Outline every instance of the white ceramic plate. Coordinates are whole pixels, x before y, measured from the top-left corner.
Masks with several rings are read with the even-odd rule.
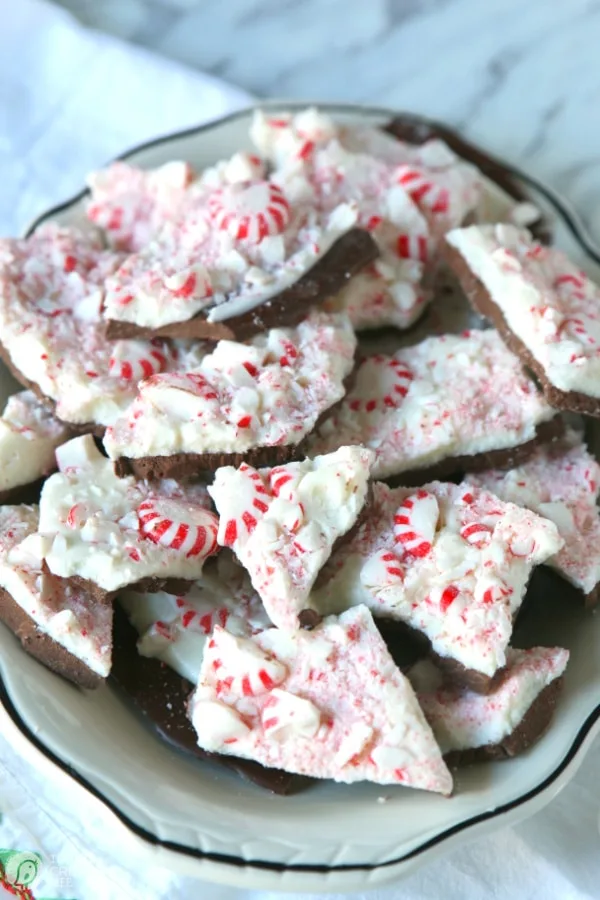
[[[250,888],[314,891],[358,890],[392,881],[459,843],[528,816],[550,801],[573,775],[600,726],[600,616],[566,609],[558,597],[549,599],[549,613],[535,638],[541,643],[560,644],[572,650],[564,691],[553,727],[531,751],[516,760],[470,768],[457,774],[455,795],[450,799],[411,790],[367,785],[346,786],[321,783],[294,797],[274,797],[218,767],[200,763],[176,752],[154,735],[109,686],[87,694],[43,669],[22,651],[14,637],[0,625],[0,698],[21,739],[36,747],[41,765],[50,761],[64,771],[65,783],[74,778],[108,806],[141,844],[154,851],[154,860],[202,878]],[[250,144],[247,135],[251,112],[242,112],[198,129],[155,141],[126,155],[142,166],[154,166],[174,158],[186,158],[199,168]],[[547,188],[516,172],[539,196],[541,205],[555,214],[557,241],[595,275],[600,275],[600,258],[569,208]],[[391,111],[342,106],[324,107],[340,120],[378,124],[393,116]],[[81,217],[82,195],[45,215],[69,222]],[[5,373],[0,380],[4,395],[15,388]]]

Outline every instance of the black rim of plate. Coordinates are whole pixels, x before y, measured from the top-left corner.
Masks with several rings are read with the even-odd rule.
[[[275,872],[288,871],[321,874],[336,872],[369,871],[400,865],[442,844],[457,834],[523,806],[548,789],[573,762],[591,730],[600,718],[600,704],[593,710],[579,730],[570,749],[556,769],[542,782],[523,795],[505,804],[453,825],[406,854],[381,863],[363,863],[334,865],[318,864],[289,864],[242,858],[238,856],[204,851],[175,842],[162,839],[133,821],[74,768],[58,756],[37,737],[21,716],[9,694],[0,670],[0,701],[16,727],[31,744],[50,761],[99,800],[132,832],[146,843],[184,856],[226,865],[239,869],[244,867]],[[518,168],[500,161],[508,172],[543,196],[559,215],[587,255],[600,265],[600,252],[575,214],[562,197],[553,190]],[[126,160],[140,152],[177,140],[195,136],[216,126],[247,116],[251,110],[258,108],[284,109],[305,108],[307,102],[272,102],[248,107],[201,125],[159,137],[131,148],[117,159]],[[350,104],[316,103],[331,113],[368,113],[389,117],[399,113],[386,108],[367,107]],[[84,198],[90,192],[85,188],[72,198],[40,215],[27,229],[26,236],[30,235],[40,224],[64,211]],[[424,122],[434,123],[422,116]]]

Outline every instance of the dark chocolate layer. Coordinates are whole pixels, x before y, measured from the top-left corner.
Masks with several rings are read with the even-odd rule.
[[[133,323],[109,320],[106,333],[109,339],[163,337],[190,339],[227,340],[245,341],[255,335],[276,327],[293,327],[305,318],[313,307],[317,306],[339,293],[351,278],[379,256],[379,251],[376,242],[366,230],[355,228],[342,235],[314,265],[292,285],[248,312],[219,322],[208,322],[203,312],[184,322],[171,323],[155,329],[141,327]]]
[[[26,652],[37,659],[45,666],[77,685],[86,688],[95,688],[104,680],[83,662],[41,631],[33,620],[16,602],[8,592],[0,587],[0,620],[17,636]]]
[[[31,483],[16,486],[12,488],[0,491],[0,505],[34,504],[39,502],[41,490],[45,479],[41,478]]]
[[[566,392],[559,389],[550,382],[544,368],[536,359],[520,338],[510,329],[500,308],[493,300],[486,287],[472,271],[462,254],[455,248],[445,242],[444,253],[448,263],[456,274],[467,297],[477,312],[488,319],[498,331],[508,348],[520,358],[521,362],[535,374],[549,403],[555,408],[596,417],[600,417],[600,399],[575,391]]]

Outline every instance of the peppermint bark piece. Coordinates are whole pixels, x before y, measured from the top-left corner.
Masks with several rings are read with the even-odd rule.
[[[107,342],[101,311],[105,280],[122,259],[118,254],[105,250],[96,232],[47,224],[26,239],[0,241],[0,354],[15,377],[40,397],[52,401],[56,416],[64,422],[88,430],[104,426],[115,420],[135,398],[137,381],[141,377],[175,368],[185,370],[198,364],[202,354],[199,347],[174,346],[161,342]]]
[[[112,607],[97,603],[91,595],[83,589],[59,585],[59,580],[44,570],[37,559],[27,551],[27,538],[34,535],[38,526],[38,507],[21,505],[0,507],[0,620],[10,628],[20,640],[25,650],[51,669],[82,687],[94,688],[109,674],[111,662],[112,634]]]
[[[104,442],[109,457],[119,461],[119,472],[131,471],[139,477],[179,477],[204,471],[214,471],[219,465],[237,465],[244,460],[253,465],[283,463],[303,455],[304,441],[321,419],[345,394],[344,384],[353,369],[356,340],[347,317],[315,314],[294,329],[273,329],[246,345],[222,340],[192,373],[155,376],[141,383],[139,395],[127,414],[107,430]]]
[[[501,683],[486,696],[445,683],[442,675],[430,662],[424,661],[417,664],[408,674],[422,709],[448,762],[461,764],[514,757],[530,748],[543,734],[552,720],[569,656],[567,649],[538,647],[527,650],[507,649],[505,672]]]
[[[494,678],[504,666],[514,617],[520,606],[533,567],[559,551],[563,543],[553,523],[510,503],[504,503],[491,493],[466,485],[432,483],[418,489],[404,488],[391,489],[382,483],[375,483],[372,512],[350,540],[331,559],[324,574],[329,578],[312,599],[316,607],[325,612],[364,603],[377,615],[398,619],[427,637],[440,665],[459,682],[485,694],[492,687]]]
[[[244,463],[237,469],[228,467],[217,469],[214,482],[208,489],[220,515],[218,543],[231,547],[247,570],[271,620],[277,627],[292,630],[299,628],[299,612],[310,607],[308,598],[320,570],[330,555],[336,542],[354,526],[367,499],[372,452],[359,447],[343,447],[334,453],[269,469],[256,470]]]
[[[352,276],[377,257],[379,250],[367,231],[357,228],[357,215],[346,202],[333,207],[322,204],[314,191],[288,198],[283,186],[269,176],[260,160],[246,154],[239,154],[205,172],[190,188],[182,176],[182,164],[174,163],[148,174],[118,163],[99,178],[109,183],[105,203],[93,202],[88,214],[116,230],[118,244],[134,250],[107,280],[104,310],[110,338],[161,336],[244,340],[271,327],[294,325],[309,313],[310,309],[338,292]],[[179,182],[171,189],[165,174]]]
[[[46,481],[41,494],[39,532],[36,551],[53,573],[76,584],[85,584],[102,599],[124,587],[135,585],[141,589],[157,590],[171,582],[193,581],[200,576],[205,559],[216,551],[217,517],[209,511],[205,488],[181,485],[166,481],[153,486],[117,476],[112,463],[99,452],[91,435],[74,439],[56,450],[59,471]]]
[[[534,241],[527,230],[504,225],[458,229],[447,235],[446,256],[476,310],[491,320],[507,344],[537,376],[549,401],[554,407],[600,417],[600,289],[559,249],[546,247]]]
[[[205,645],[216,624],[237,635],[252,635],[272,626],[259,597],[252,587],[248,575],[224,552],[204,568],[202,575],[182,597],[165,591],[149,593],[126,591],[119,593],[119,601],[139,635],[137,650],[143,656],[164,662],[192,684],[197,682]]]
[[[69,437],[69,429],[54,417],[45,405],[30,391],[22,391],[9,398],[0,419],[0,503],[22,502],[28,495],[39,494],[41,478],[51,473],[55,468],[55,448]]]
[[[367,358],[358,369],[354,385],[338,408],[309,443],[310,453],[325,453],[342,444],[363,444],[376,452],[373,477],[416,476],[421,483],[430,474],[438,477],[495,465],[509,466],[533,453],[538,440],[556,433],[561,425],[554,420],[555,412],[523,371],[517,358],[507,349],[495,331],[473,331],[460,335],[446,335],[429,338],[414,346],[401,348],[394,356],[375,355]]]
[[[274,165],[274,177],[289,195],[314,196],[317,204],[330,206],[344,202],[357,209],[358,224],[369,230],[378,246],[381,257],[358,275],[328,304],[328,308],[348,312],[356,330],[390,325],[406,329],[422,315],[431,296],[431,288],[438,262],[439,238],[450,228],[461,224],[479,201],[481,179],[476,169],[463,162],[439,141],[422,148],[395,140],[376,129],[340,125],[316,109],[308,109],[296,114],[256,112],[251,134],[259,150]]]
[[[451,777],[407,679],[396,668],[368,611],[363,607],[324,620],[315,631],[288,633],[272,628],[251,638],[238,638],[217,626],[205,652],[198,685],[190,703],[190,715],[200,746],[209,751],[233,754],[294,773],[348,783],[367,780],[382,784],[397,784],[450,794],[452,786]]]
[[[507,472],[492,470],[469,476],[469,482],[494,493],[502,499],[527,508],[554,522],[564,542],[563,548],[546,562],[582,592],[588,605],[592,605],[598,601],[598,584],[600,580],[600,518],[597,501],[600,490],[600,465],[589,453],[580,434],[569,428],[563,438],[539,448],[525,464]]]

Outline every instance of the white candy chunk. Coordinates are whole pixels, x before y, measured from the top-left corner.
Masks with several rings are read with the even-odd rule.
[[[501,312],[510,330],[521,340],[552,386],[564,392],[578,392],[600,399],[600,289],[558,248],[549,248],[535,242],[528,231],[511,225],[486,225],[454,230],[447,237],[448,244],[457,250]]]
[[[493,492],[502,499],[528,508],[555,523],[565,545],[546,562],[586,594],[590,594],[600,581],[600,517],[596,501],[600,490],[600,466],[587,450],[580,434],[570,428],[562,438],[539,448],[525,464],[509,471],[492,470],[468,477],[470,482]]]
[[[453,782],[409,684],[393,662],[367,609],[359,608],[325,620],[313,631],[284,632],[271,628],[237,642],[218,625],[205,649],[197,688],[190,704],[190,714],[201,748],[255,760],[262,765],[309,776],[347,782],[369,780],[384,784],[400,784],[449,794]],[[247,667],[246,678],[239,678],[240,650],[250,660],[249,644],[272,662],[277,661],[286,675],[278,684],[256,692],[250,690],[252,663]]]
[[[365,604],[380,615],[397,619],[428,636],[434,652],[490,677],[505,663],[513,619],[521,603],[533,566],[548,560],[563,546],[555,524],[511,503],[503,503],[495,495],[466,484],[458,485],[434,482],[419,489],[399,488],[393,490],[377,482],[369,515],[353,537],[334,554],[324,573],[324,584],[311,596],[316,608],[324,612],[338,609],[342,606]]]
[[[298,614],[309,605],[309,594],[320,570],[331,553],[334,543],[354,525],[366,500],[373,453],[360,447],[342,447],[333,454],[269,469],[256,470],[243,463],[238,469],[223,467],[217,470],[214,483],[209,489],[220,516],[218,540],[221,545],[231,547],[247,570],[271,620],[277,627],[294,630],[299,627]]]
[[[194,726],[197,732],[199,742],[207,751],[220,752],[224,746],[237,743],[238,739],[243,738],[249,730],[237,712],[230,707],[216,701],[205,701],[197,702],[194,708]]]
[[[535,438],[537,426],[555,417],[555,412],[523,370],[517,358],[507,350],[497,332],[489,330],[430,338],[415,346],[401,349],[392,357],[378,355],[366,359],[358,370],[354,386],[310,442],[311,453],[325,453],[341,444],[362,444],[375,450],[374,477],[385,478],[408,471],[432,466],[446,459],[518,446]]]
[[[59,447],[56,454],[60,470],[44,483],[40,503],[39,529],[47,543],[43,549],[45,560],[51,572],[65,578],[76,576],[88,579],[106,591],[113,591],[148,577],[196,579],[200,574],[205,559],[215,552],[218,520],[207,508],[208,500],[205,488],[193,486],[180,486],[173,482],[136,482],[132,477],[120,478],[114,473],[114,464],[100,453],[89,434]]]
[[[320,724],[320,712],[312,702],[285,691],[277,688],[271,691],[271,702],[262,711],[262,723],[266,733],[279,740],[283,740],[294,734],[312,738],[317,732]]]
[[[43,572],[41,558],[34,548],[37,543],[38,506],[0,506],[0,586],[35,624],[41,633],[46,635],[83,663],[95,674],[105,678],[110,673],[112,641],[112,606],[97,604],[84,590],[62,586],[60,600],[57,596],[55,580]]]

